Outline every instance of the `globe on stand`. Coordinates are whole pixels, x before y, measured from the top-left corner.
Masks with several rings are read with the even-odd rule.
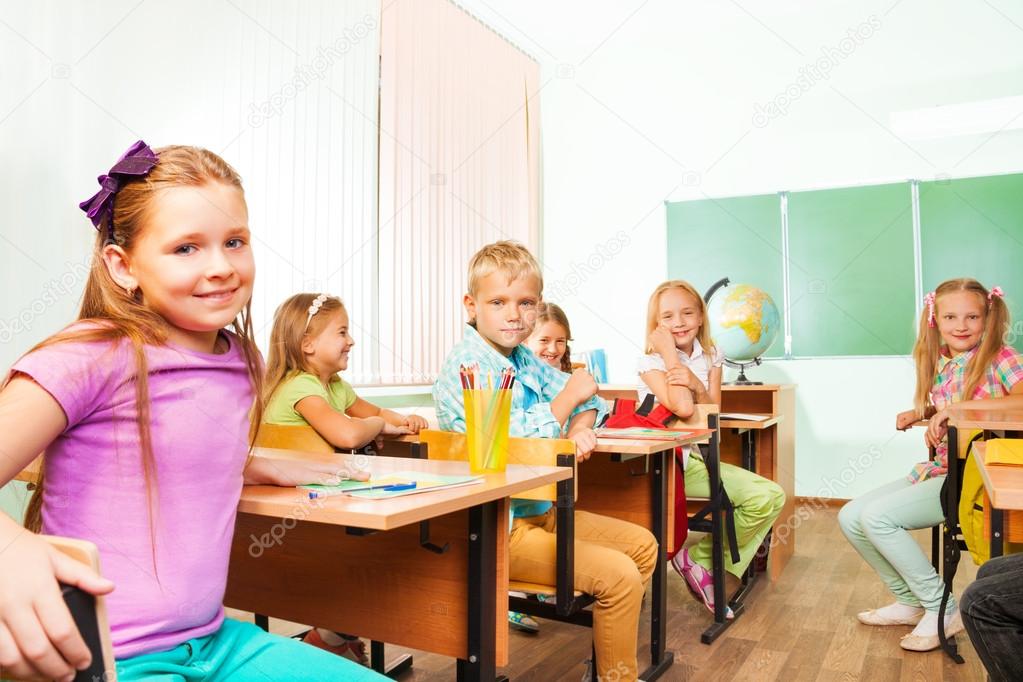
[[[731,284],[729,278],[723,278],[710,287],[704,297],[707,308],[707,313],[712,338],[723,353],[727,364],[740,370],[734,385],[758,385],[763,383],[748,380],[745,374],[746,368],[761,364],[761,357],[773,343],[779,333],[781,318],[777,307],[771,297],[764,291],[750,284]]]

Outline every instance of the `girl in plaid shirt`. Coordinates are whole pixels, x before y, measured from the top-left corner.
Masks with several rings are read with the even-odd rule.
[[[890,483],[849,502],[839,512],[839,522],[846,537],[883,580],[896,599],[893,604],[859,613],[860,622],[870,625],[915,625],[915,629],[900,640],[903,650],[926,651],[938,648],[938,613],[943,590],[942,580],[908,531],[932,527],[944,519],[939,495],[947,468],[946,424],[953,404],[958,408],[1023,408],[1023,357],[1009,345],[1003,345],[1003,333],[1009,323],[1009,314],[999,286],[989,291],[974,279],[963,278],[944,282],[925,298],[913,354],[917,371],[917,383],[913,408],[897,415],[896,428],[903,431],[920,419],[929,419],[924,442],[936,448],[936,460],[916,465],[907,477]],[[951,598],[945,619],[945,632],[948,637],[964,629],[956,601]]]

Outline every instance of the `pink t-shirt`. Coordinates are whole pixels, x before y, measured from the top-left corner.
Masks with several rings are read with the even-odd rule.
[[[231,345],[225,354],[206,354],[172,346],[147,346],[151,434],[155,466],[152,536],[136,421],[135,360],[130,342],[58,343],[29,354],[17,362],[11,370],[27,374],[55,398],[67,416],[68,426],[46,451],[42,517],[44,533],[87,539],[99,546],[102,573],[117,585],[107,600],[115,657],[120,659],[173,648],[187,640],[213,633],[221,625],[229,556],[248,445],[248,414],[254,398],[238,337],[225,333]]]

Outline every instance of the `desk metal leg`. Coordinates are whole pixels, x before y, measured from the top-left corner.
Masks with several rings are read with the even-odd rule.
[[[386,676],[392,679],[396,679],[405,672],[411,669],[414,663],[413,655],[405,654],[398,657],[390,663],[386,662],[385,643],[373,640],[370,644],[370,666],[373,670]]]
[[[667,561],[664,543],[659,541],[656,562],[652,580],[651,635],[651,665],[639,677],[645,681],[657,680],[673,663],[674,653],[665,650],[666,638],[667,596]],[[674,457],[674,448],[650,456],[652,469],[651,481],[652,487],[652,532],[658,540],[665,539],[667,535],[667,514],[674,511],[667,509],[668,493],[668,479],[666,474],[670,457]]]
[[[751,591],[757,576],[756,571],[757,557],[754,556],[742,577],[740,586],[729,599],[729,604],[736,619],[744,610],[744,601]],[[756,444],[757,432],[752,429],[746,429],[740,432],[743,468],[751,472],[756,472],[757,462]],[[766,538],[769,546],[770,534]]]
[[[491,682],[496,679],[496,601],[497,579],[496,555],[497,539],[497,502],[489,502],[469,509],[468,546],[468,645],[467,658],[457,660],[457,681],[462,682]]]
[[[1004,515],[1003,511],[992,506],[990,510],[990,557],[995,558],[1003,555],[1004,530]]]
[[[756,472],[756,432],[752,429],[746,429],[741,433],[742,455],[743,466],[747,471]]]

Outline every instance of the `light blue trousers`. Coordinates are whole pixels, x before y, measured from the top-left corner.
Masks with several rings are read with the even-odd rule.
[[[944,586],[942,580],[917,542],[907,531],[929,528],[941,523],[944,518],[940,502],[940,492],[944,475],[914,484],[903,478],[885,485],[847,503],[839,512],[839,523],[844,534],[859,553],[882,579],[899,603],[912,606],[921,606],[929,612],[938,613]],[[949,610],[955,605],[954,598],[950,597]]]

